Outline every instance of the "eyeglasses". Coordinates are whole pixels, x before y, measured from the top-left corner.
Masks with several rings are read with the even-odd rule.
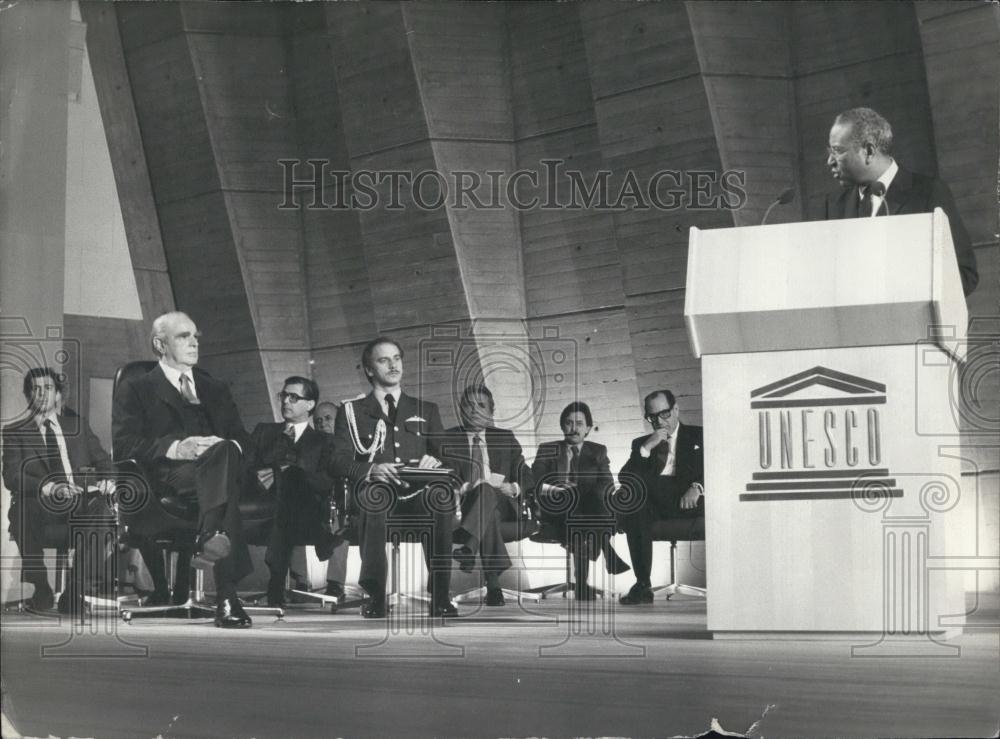
[[[657,419],[663,422],[667,421],[674,410],[674,406],[670,408],[654,414],[645,414],[644,419],[652,425]]]
[[[302,400],[309,400],[303,396],[290,392],[281,391],[277,395],[278,401],[283,401],[287,399],[293,403],[296,403]]]
[[[831,156],[835,158],[839,158],[843,156],[848,153],[848,149],[839,146],[833,147],[828,146],[826,150],[827,150],[828,156]]]

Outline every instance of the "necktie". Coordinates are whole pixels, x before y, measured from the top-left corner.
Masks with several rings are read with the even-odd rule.
[[[578,481],[579,465],[579,448],[575,445],[571,445],[570,448],[571,452],[571,456],[569,470],[569,482],[575,485]]]
[[[193,405],[199,405],[200,403],[194,392],[191,379],[187,374],[182,374],[180,377],[181,394],[187,402]]]
[[[393,395],[386,395],[386,402],[388,411],[387,416],[390,422],[395,426],[397,409],[396,406],[396,401]]]
[[[295,464],[297,460],[297,453],[294,447],[295,443],[295,429],[293,424],[288,423],[282,431],[285,440],[284,445],[284,464]]]
[[[661,475],[674,474],[673,470],[668,469],[668,465],[670,464],[670,439],[667,439],[663,444],[663,468],[660,473]],[[675,458],[674,465],[676,468],[677,462]]]
[[[472,453],[472,471],[471,482],[475,482],[485,479],[485,463],[481,440],[478,434],[473,436]]]
[[[66,471],[52,425],[51,420],[46,419],[43,424],[43,438],[46,450],[46,455],[50,470],[66,474]]]
[[[873,195],[870,187],[867,186],[863,188],[862,194],[863,193],[859,209],[859,215],[862,217],[871,217],[873,210]]]

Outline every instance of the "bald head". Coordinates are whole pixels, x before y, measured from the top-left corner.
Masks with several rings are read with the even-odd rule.
[[[315,409],[313,415],[314,424],[316,429],[322,432],[330,434],[334,434],[334,425],[339,408],[336,404],[329,401],[325,401],[318,404]]]

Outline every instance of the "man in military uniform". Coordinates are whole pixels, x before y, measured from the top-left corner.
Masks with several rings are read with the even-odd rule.
[[[359,400],[345,402],[335,422],[334,445],[334,473],[349,480],[359,508],[359,542],[362,560],[359,583],[371,597],[361,608],[365,618],[384,618],[387,613],[386,597],[387,559],[385,550],[387,517],[390,513],[426,516],[431,524],[431,547],[424,541],[424,554],[430,574],[431,616],[452,617],[459,615],[449,596],[453,511],[429,498],[428,491],[401,479],[401,469],[410,462],[425,470],[441,467],[439,445],[443,429],[437,405],[403,393],[401,386],[403,375],[403,350],[392,338],[378,337],[364,346],[361,362],[373,390]],[[391,501],[384,500],[391,492]]]

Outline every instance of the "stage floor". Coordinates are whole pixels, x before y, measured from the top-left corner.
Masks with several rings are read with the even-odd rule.
[[[942,646],[926,642],[893,644],[891,650],[851,650],[872,640],[714,641],[706,630],[705,601],[680,596],[633,608],[555,599],[500,608],[460,607],[463,618],[431,624],[418,611],[401,608],[390,621],[362,620],[355,609],[331,615],[315,607],[292,606],[283,620],[259,616],[249,631],[221,631],[206,621],[137,620],[128,625],[98,618],[81,630],[62,619],[6,614],[2,621],[3,711],[6,719],[22,736],[93,737],[217,737],[556,736],[693,736],[708,730],[713,717],[727,730],[760,736],[927,737],[996,735],[1000,721],[1000,641],[995,603],[977,612],[965,633]]]

